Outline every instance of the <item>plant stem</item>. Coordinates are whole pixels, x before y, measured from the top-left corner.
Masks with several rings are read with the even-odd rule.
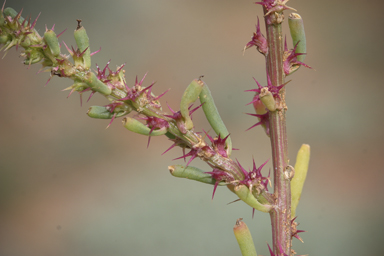
[[[273,249],[275,255],[282,255],[283,252],[287,255],[290,255],[291,249],[291,206],[290,179],[284,175],[285,169],[289,165],[288,156],[286,125],[286,116],[285,89],[283,88],[279,92],[281,100],[277,102],[278,110],[269,112],[270,126],[270,134],[272,153],[274,176],[274,194],[276,199],[275,203],[275,207],[270,213],[272,227]],[[284,83],[283,60],[283,41],[281,23],[277,24],[269,24],[271,15],[265,16],[267,37],[269,51],[266,57],[267,70],[267,74],[271,81],[273,86],[278,86]],[[281,253],[280,249],[280,245],[283,250]]]
[[[275,254],[278,252],[279,244],[284,248],[286,254],[289,255],[291,244],[291,202],[290,183],[290,179],[285,177],[284,173],[285,168],[288,164],[287,147],[285,120],[285,114],[281,111],[270,113],[270,122],[271,128],[270,132],[272,152],[274,175],[274,194],[276,198],[275,207],[270,213],[272,225],[273,246]]]

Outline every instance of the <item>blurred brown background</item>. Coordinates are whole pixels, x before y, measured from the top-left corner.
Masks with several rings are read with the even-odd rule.
[[[237,218],[242,217],[251,229],[258,253],[269,256],[266,243],[271,243],[269,215],[257,213],[252,220],[249,207],[241,203],[226,205],[236,197],[224,188],[220,188],[211,202],[212,186],[175,178],[168,174],[167,166],[183,162],[170,160],[181,155],[181,150],[175,149],[161,157],[162,152],[172,144],[164,138],[152,138],[150,148],[146,148],[147,138],[125,130],[117,119],[106,131],[107,121],[88,118],[85,114],[89,106],[107,104],[100,95],[81,107],[77,93],[67,99],[67,92],[60,91],[71,85],[71,80],[54,77],[44,89],[49,73],[36,75],[39,65],[28,69],[20,63],[19,53],[12,49],[1,62],[0,111],[0,255],[8,256],[83,255],[241,255],[231,229]],[[383,125],[383,36],[382,1],[324,1],[290,0],[289,5],[297,9],[305,20],[308,48],[306,63],[316,70],[302,69],[291,76],[292,82],[287,86],[289,147],[291,162],[295,161],[296,153],[302,143],[310,143],[312,151],[310,170],[298,211],[300,228],[309,231],[301,236],[306,243],[294,242],[294,249],[300,254],[321,255],[384,255],[383,240]],[[252,76],[265,85],[264,58],[252,48],[242,56],[242,48],[251,38],[258,15],[262,15],[261,7],[251,1],[175,0],[74,1],[36,0],[31,1],[8,1],[6,5],[18,10],[24,8],[23,16],[42,14],[37,25],[39,32],[56,23],[56,33],[69,28],[60,39],[71,45],[75,45],[72,33],[76,26],[76,19],[82,19],[90,38],[93,52],[101,47],[103,51],[93,57],[93,62],[103,66],[111,59],[111,68],[126,62],[126,79],[132,84],[137,74],[140,78],[148,71],[145,85],[158,81],[153,91],[157,94],[172,88],[162,99],[176,109],[183,91],[192,79],[204,74],[231,134],[234,147],[241,149],[233,154],[245,167],[251,166],[253,156],[258,165],[270,158],[270,144],[260,127],[244,133],[257,120],[243,113],[252,112],[251,106],[246,106],[253,94],[243,90],[255,88]],[[209,129],[201,111],[194,114],[196,127]],[[210,170],[196,160],[191,164]]]

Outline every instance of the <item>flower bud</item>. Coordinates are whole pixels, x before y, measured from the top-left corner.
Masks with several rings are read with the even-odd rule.
[[[275,111],[276,109],[276,103],[272,94],[268,89],[268,87],[263,87],[259,95],[261,101],[266,108],[270,111]]]

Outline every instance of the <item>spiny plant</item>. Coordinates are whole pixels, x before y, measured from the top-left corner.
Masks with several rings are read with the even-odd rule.
[[[91,52],[88,35],[80,20],[74,32],[77,48],[69,47],[64,42],[60,43],[58,38],[63,33],[55,34],[54,27],[47,29],[42,36],[35,29],[37,18],[33,21],[22,17],[22,11],[18,12],[11,8],[2,7],[0,15],[0,44],[5,52],[14,47],[23,49],[21,54],[25,65],[42,64],[41,71],[51,72],[47,84],[54,76],[73,79],[73,84],[65,89],[70,91],[69,95],[75,92],[80,93],[80,100],[85,92],[90,92],[88,102],[95,93],[103,94],[108,102],[105,106],[91,106],[86,114],[93,118],[111,120],[108,126],[117,118],[123,117],[122,122],[125,128],[132,132],[148,136],[148,147],[152,136],[166,136],[173,143],[163,154],[175,147],[180,147],[183,153],[178,159],[185,159],[186,165],[173,165],[168,167],[171,174],[176,177],[185,178],[213,185],[212,199],[218,186],[225,186],[253,209],[270,214],[272,227],[272,247],[268,246],[271,256],[285,256],[297,254],[292,248],[292,238],[302,239],[298,234],[305,231],[297,229],[296,211],[308,169],[310,151],[309,146],[304,144],[298,152],[295,167],[289,165],[286,125],[286,116],[287,108],[285,96],[286,84],[285,79],[302,66],[311,68],[303,62],[306,54],[306,44],[303,21],[300,15],[291,12],[288,19],[294,49],[288,49],[287,40],[283,42],[282,23],[284,19],[284,11],[294,9],[286,5],[289,0],[263,0],[255,3],[263,8],[266,31],[266,37],[261,33],[259,19],[257,20],[256,31],[249,42],[245,45],[244,50],[254,47],[263,55],[266,61],[267,86],[263,86],[255,79],[257,87],[247,91],[254,92],[253,99],[248,103],[253,105],[256,113],[248,114],[257,118],[258,122],[247,130],[257,126],[262,126],[271,142],[273,170],[274,192],[268,191],[268,184],[271,184],[270,173],[266,176],[262,174],[262,169],[267,161],[257,166],[253,159],[253,168],[247,171],[238,161],[231,158],[232,144],[230,134],[221,118],[210,91],[202,76],[194,80],[189,84],[181,98],[179,110],[175,110],[168,106],[169,112],[165,111],[159,100],[166,92],[157,96],[153,92],[154,83],[144,87],[145,76],[131,84],[125,80],[124,64],[113,70],[109,67],[109,61],[103,69],[96,65],[96,71],[91,69],[91,56],[98,52]],[[234,232],[243,255],[257,255],[248,227],[241,218],[236,221]],[[191,115],[201,107],[211,127],[207,130],[195,128]],[[206,162],[210,171],[206,171],[190,166],[191,162],[197,158]],[[212,128],[216,136],[211,136],[207,131]],[[192,106],[199,98],[200,105]],[[64,47],[69,54],[62,53]]]

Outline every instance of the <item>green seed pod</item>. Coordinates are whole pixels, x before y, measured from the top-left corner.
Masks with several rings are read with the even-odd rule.
[[[310,157],[310,146],[306,144],[303,144],[298,152],[294,169],[295,171],[294,175],[291,181],[291,215],[293,218],[296,214],[296,209],[300,200],[302,191],[305,181],[308,170],[309,163]]]
[[[233,229],[234,233],[235,236],[239,245],[242,255],[243,256],[257,256],[257,255],[254,243],[250,232],[247,226],[242,220],[242,218],[239,218],[236,222],[236,224]]]
[[[288,18],[288,22],[293,43],[294,47],[299,41],[299,43],[296,49],[296,53],[305,53],[307,52],[306,45],[306,39],[303,21],[300,15],[296,13],[291,13]],[[303,62],[305,58],[306,55],[300,55],[296,57],[298,61]]]
[[[78,48],[82,53],[85,49],[85,51],[82,57],[83,57],[84,63],[84,68],[89,69],[91,66],[91,60],[89,43],[89,39],[85,29],[80,23],[81,23],[81,20],[77,20],[78,22],[78,26],[76,30],[74,31],[74,35]]]
[[[216,181],[217,180],[213,179],[211,175],[206,173],[202,170],[198,168],[189,166],[186,167],[181,165],[175,165],[171,166],[167,166],[170,172],[173,176],[181,178],[185,178],[197,181],[208,184],[215,185]],[[226,184],[222,182],[217,185],[224,185]]]
[[[116,116],[114,117],[120,117],[126,115],[130,113],[130,111],[123,111],[115,113],[111,113],[108,109],[107,107],[99,106],[91,106],[88,111],[87,114],[89,117],[99,119],[112,119],[116,113]]]
[[[91,89],[100,93],[107,96],[108,95],[110,95],[112,91],[110,87],[109,87],[105,84],[99,80],[93,72],[89,72],[86,76],[87,77],[84,81]]]
[[[231,139],[229,135],[229,133],[215,105],[213,98],[209,89],[205,82],[201,81],[204,85],[199,96],[200,102],[202,103],[202,107],[206,117],[211,126],[217,135],[220,135],[221,138],[225,138],[227,136],[229,137],[226,139],[227,155],[230,156],[232,151],[232,144]]]
[[[259,97],[264,106],[270,111],[276,111],[276,103],[272,94],[268,89],[268,87],[263,87],[260,92]]]
[[[189,130],[193,128],[193,123],[190,116],[189,111],[189,105],[197,100],[201,91],[204,86],[204,83],[200,80],[194,79],[189,85],[186,89],[182,97],[180,107],[180,112],[183,117],[185,121],[185,125],[187,130]]]
[[[53,30],[49,30],[44,33],[44,39],[50,50],[53,56],[56,57],[60,54],[60,45],[57,37],[54,31]]]
[[[264,205],[259,202],[250,191],[247,186],[243,185],[239,185],[234,188],[234,190],[235,194],[243,201],[247,204],[253,208],[262,212],[264,212],[269,213],[272,208],[272,206],[270,205]]]
[[[158,136],[163,135],[167,133],[167,129],[163,128],[158,130],[153,130],[151,133],[151,129],[139,121],[133,118],[127,117],[126,116],[123,120],[123,123],[124,127],[133,132],[144,135],[151,136]]]

